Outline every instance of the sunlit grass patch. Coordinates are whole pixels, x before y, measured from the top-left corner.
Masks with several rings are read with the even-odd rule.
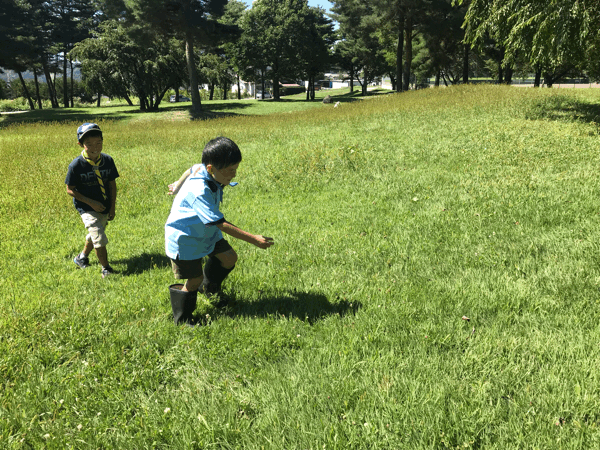
[[[105,152],[114,157],[120,173],[116,220],[109,225],[109,257],[118,274],[103,281],[94,256],[89,270],[77,270],[71,259],[82,247],[85,231],[63,187],[68,163],[80,152],[74,133],[83,115],[60,121],[49,111],[50,122],[12,124],[0,130],[0,307],[0,443],[7,448],[394,448],[555,448],[594,448],[598,443],[599,273],[598,264],[598,109],[600,94],[595,91],[558,91],[489,86],[461,86],[371,97],[338,105],[254,101],[239,109],[231,101],[215,104],[228,114],[207,120],[188,120],[179,105],[154,115],[120,113],[101,119]],[[241,258],[224,287],[238,302],[222,311],[200,299],[197,314],[201,327],[179,329],[172,324],[167,286],[174,281],[164,250],[163,227],[171,205],[166,186],[199,159],[205,142],[221,134],[236,140],[243,154],[235,188],[225,190],[224,217],[249,231],[275,237],[276,245],[267,251],[231,240]]]

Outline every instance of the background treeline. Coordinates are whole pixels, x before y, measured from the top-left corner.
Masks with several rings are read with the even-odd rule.
[[[240,80],[257,83],[264,93],[269,85],[275,99],[279,99],[281,82],[308,81],[307,100],[314,99],[314,84],[333,66],[348,74],[352,91],[356,82],[364,95],[368,85],[383,76],[389,77],[396,92],[427,85],[427,80],[434,76],[436,85],[472,82],[475,78],[488,77],[502,83],[511,83],[514,77],[534,76],[535,84],[548,86],[565,77],[596,79],[600,78],[600,3],[595,0],[558,0],[551,2],[529,0],[334,0],[330,15],[320,8],[309,7],[306,0],[256,0],[250,9],[241,0],[51,0],[0,0],[0,67],[14,71],[16,76],[10,85],[0,83],[0,98],[21,98],[30,109],[49,107],[72,107],[81,102],[99,102],[102,96],[122,99],[131,105],[137,102],[142,110],[155,110],[168,93],[178,94],[184,86],[192,100],[193,110],[200,111],[202,99],[199,86],[208,86],[203,99],[227,98],[236,83],[238,99],[244,94]],[[81,71],[81,84],[73,77],[77,69]],[[33,73],[33,80],[25,80],[23,72]]]

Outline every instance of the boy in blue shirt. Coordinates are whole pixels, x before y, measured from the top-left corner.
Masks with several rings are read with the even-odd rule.
[[[83,269],[89,267],[89,255],[93,248],[102,267],[102,277],[104,278],[114,273],[108,261],[106,246],[108,241],[105,231],[107,224],[115,218],[115,210],[117,191],[115,180],[119,175],[113,159],[109,155],[102,153],[103,139],[102,132],[96,123],[84,123],[77,130],[78,145],[83,149],[82,153],[70,163],[65,181],[67,193],[72,197],[74,205],[79,213],[88,232],[85,244],[82,252],[74,258],[75,265]]]
[[[169,186],[170,193],[176,195],[165,228],[165,247],[167,256],[171,259],[173,271],[176,279],[186,280],[184,284],[174,284],[170,286],[171,305],[175,324],[193,322],[192,313],[196,307],[198,290],[208,296],[219,296],[222,282],[234,268],[238,258],[237,253],[223,237],[223,233],[250,243],[260,248],[265,249],[273,245],[273,238],[249,233],[226,221],[219,208],[223,198],[223,188],[228,185],[234,186],[238,183],[231,183],[242,159],[241,153],[237,145],[230,138],[218,137],[207,143],[202,153],[202,162],[185,171],[179,180]],[[223,306],[227,302],[223,299],[216,306]],[[207,256],[203,269],[202,259]]]

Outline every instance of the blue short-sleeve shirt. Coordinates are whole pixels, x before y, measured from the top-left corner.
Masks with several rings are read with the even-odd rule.
[[[216,182],[207,171],[204,165],[195,165],[190,169],[191,173],[180,189],[173,202],[170,214],[165,225],[165,248],[167,256],[172,259],[193,260],[201,258],[213,251],[215,244],[224,237],[217,225],[225,221],[224,217],[219,208],[223,198],[223,186]],[[231,183],[232,186],[238,183]]]

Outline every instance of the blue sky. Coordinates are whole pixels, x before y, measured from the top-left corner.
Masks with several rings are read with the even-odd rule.
[[[319,6],[323,8],[327,11],[333,6],[329,1],[325,0],[308,0],[308,5],[314,7]]]
[[[313,7],[320,6],[326,10],[328,12],[331,7],[333,6],[332,3],[326,0],[308,0],[308,4]],[[251,5],[252,1],[253,0],[244,0],[246,4]]]

